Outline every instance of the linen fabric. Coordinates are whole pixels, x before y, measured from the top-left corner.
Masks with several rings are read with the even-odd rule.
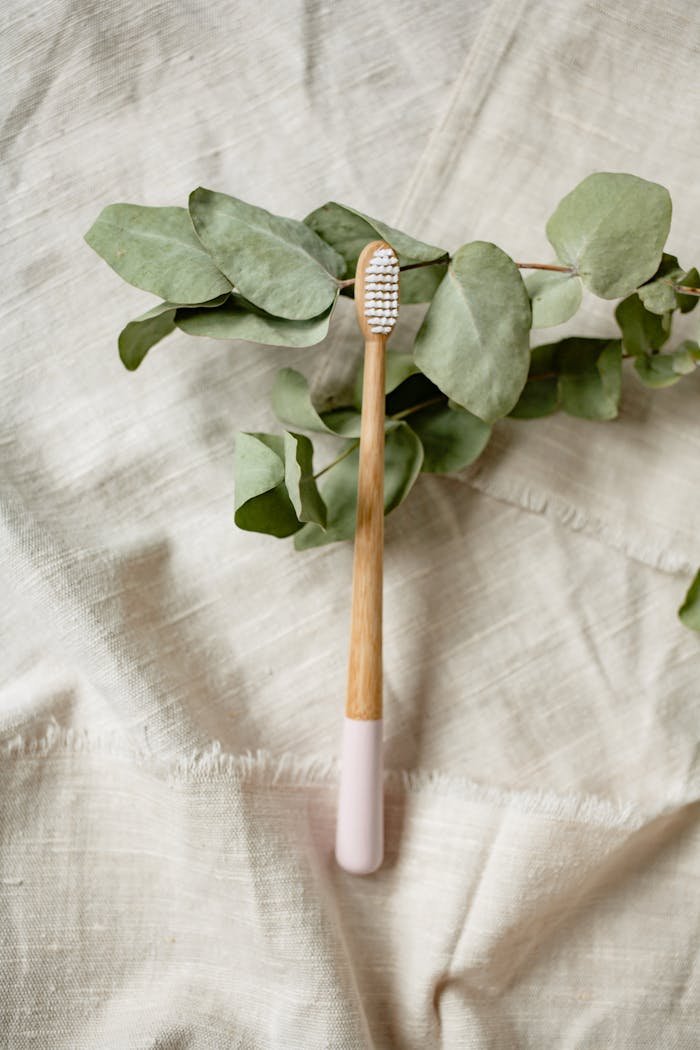
[[[351,301],[340,301],[325,343],[297,351],[171,335],[131,374],[118,361],[117,332],[155,300],[122,282],[81,240],[104,204],[181,205],[199,184],[297,218],[333,198],[452,251],[469,240],[492,240],[520,262],[554,258],[543,228],[560,198],[592,171],[627,171],[666,185],[675,205],[668,247],[686,267],[699,263],[698,16],[690,5],[539,0],[330,4],[319,0],[227,5],[50,0],[40,7],[12,0],[2,13],[3,351],[0,361],[0,639],[0,1046],[15,1050],[257,1050],[467,1047],[471,1050],[690,1050],[698,1045],[700,643],[675,617],[699,560],[700,375],[652,392],[626,370],[619,419],[599,424],[559,414],[538,421],[502,420],[476,464],[447,477],[422,474],[406,502],[387,518],[384,599],[386,864],[364,879],[339,870],[332,855],[349,629],[352,544],[338,543],[297,554],[292,544],[233,527],[233,451],[237,431],[281,431],[269,404],[276,369],[289,365],[306,373],[317,396],[342,404],[362,352]],[[588,296],[567,325],[532,333],[537,344],[569,334],[614,335],[613,305]],[[407,350],[424,310],[403,306],[390,347]],[[675,338],[698,337],[698,313],[680,321]],[[332,437],[317,440],[316,469],[335,455]]]

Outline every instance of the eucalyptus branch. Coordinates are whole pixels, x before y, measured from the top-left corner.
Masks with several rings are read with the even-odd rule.
[[[393,465],[386,478],[388,502],[393,509],[408,495],[419,473],[451,473],[472,463],[484,452],[496,421],[508,417],[533,420],[556,411],[601,422],[619,415],[622,386],[622,359],[633,357],[635,380],[652,389],[663,389],[694,373],[700,361],[697,335],[662,353],[670,337],[674,312],[688,313],[700,300],[699,268],[686,269],[664,246],[671,228],[671,199],[665,187],[624,172],[593,172],[558,202],[545,227],[554,262],[515,261],[492,241],[474,240],[451,251],[416,239],[338,202],[328,201],[299,221],[276,215],[224,193],[199,187],[190,194],[187,208],[116,204],[106,206],[85,236],[89,245],[125,280],[162,300],[125,325],[118,338],[119,356],[132,373],[156,344],[176,330],[200,337],[300,348],[318,345],[327,337],[339,291],[354,286],[359,247],[375,239],[400,241],[404,273],[426,269],[402,285],[402,304],[427,304],[426,320],[414,337],[405,381],[416,372],[431,383],[422,401],[387,417],[407,424],[387,428],[385,440]],[[280,537],[293,535],[298,550],[353,537],[357,472],[347,464],[320,493],[314,482],[357,448],[360,440],[343,434],[349,444],[332,462],[313,475],[311,439],[295,431],[324,426],[303,375],[289,367],[277,372],[272,398],[275,415],[290,429],[283,434],[238,433],[236,443],[234,522],[241,528]],[[605,301],[619,300],[614,313],[622,334],[618,340],[559,335],[533,359],[529,333],[569,322],[581,305],[583,289]],[[686,625],[700,631],[700,572],[678,614]],[[520,270],[561,273],[563,280],[523,279]],[[439,282],[449,263],[452,280]],[[467,410],[450,411],[449,402]]]

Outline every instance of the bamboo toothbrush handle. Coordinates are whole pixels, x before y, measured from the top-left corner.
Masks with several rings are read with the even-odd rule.
[[[360,254],[356,268],[355,295],[358,322],[365,341],[356,525],[354,551],[348,679],[341,753],[341,771],[336,832],[335,856],[340,866],[354,874],[371,874],[383,861],[383,707],[382,626],[384,514],[385,343],[397,320],[399,267],[394,250],[383,240],[368,244]]]
[[[384,498],[385,340],[382,335],[367,336],[365,346],[356,527],[354,550],[349,660],[345,714],[347,718],[366,721],[382,720],[383,681],[382,668],[382,634]]]

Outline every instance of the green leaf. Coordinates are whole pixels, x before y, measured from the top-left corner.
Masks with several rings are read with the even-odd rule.
[[[84,239],[126,282],[176,304],[193,304],[208,301],[229,290],[231,286],[197,238],[187,211],[178,207],[150,207],[128,204],[113,204],[104,208]]]
[[[670,312],[662,316],[646,309],[638,294],[634,293],[618,304],[615,311],[615,316],[622,332],[622,344],[625,351],[631,354],[645,354],[658,349],[668,340],[670,328]]]
[[[609,420],[617,417],[621,386],[621,344],[619,340],[590,339],[574,337],[560,341],[556,350],[556,365],[559,372],[558,393],[562,409],[571,415],[592,420]]]
[[[655,314],[665,314],[678,306],[677,297],[671,282],[677,282],[684,272],[678,265],[678,259],[674,256],[664,252],[659,267],[651,279],[637,289],[637,294],[647,310]]]
[[[179,308],[176,303],[164,302],[157,305],[127,324],[119,335],[118,344],[120,357],[126,368],[133,371],[140,365],[150,348],[175,330],[175,318]],[[225,294],[201,305],[199,310],[212,309],[226,300],[229,297]]]
[[[553,413],[559,408],[558,391],[558,378],[545,378],[547,379],[528,381],[522,391],[519,400],[508,415],[513,418],[522,419],[542,418]]]
[[[175,316],[175,325],[189,334],[217,339],[234,340],[245,340],[271,346],[302,347],[310,346],[320,342],[327,336],[333,304],[322,314],[316,317],[300,321],[294,321],[268,315],[234,293],[217,309],[201,309],[179,308]]]
[[[345,262],[343,278],[354,278],[359,255],[366,244],[378,239],[384,240],[393,247],[398,256],[400,266],[405,266],[418,262],[428,262],[446,255],[444,250],[417,240],[348,206],[330,201],[308,215],[303,221],[338,253],[342,256]],[[424,267],[400,274],[400,301],[405,304],[425,302],[431,299],[446,271],[445,263]]]
[[[601,298],[612,299],[628,295],[655,273],[660,262],[671,223],[671,199],[665,187],[630,174],[598,172],[590,175],[562,199],[546,226],[547,236],[562,262],[574,267],[587,287]]]
[[[284,438],[277,435],[241,432],[235,438],[235,512],[234,519],[237,526],[244,530],[260,532],[284,538],[302,528],[288,493],[285,482],[285,470],[286,456]]]
[[[518,402],[510,414],[513,418],[525,419],[548,415],[560,407],[569,414],[593,420],[604,420],[616,418],[621,389],[621,371],[622,353],[620,341],[571,337],[555,343],[546,344],[533,348],[528,380]]]
[[[325,529],[327,517],[326,507],[318,491],[313,474],[313,445],[307,436],[287,431],[284,435],[285,465],[285,484],[298,519],[303,522],[314,522]]]
[[[536,270],[524,279],[532,309],[532,328],[551,327],[567,321],[577,312],[582,300],[582,281],[577,275],[553,271]]]
[[[700,570],[699,570],[686,594],[684,602],[678,611],[678,615],[682,623],[693,630],[700,631]]]
[[[526,381],[530,356],[529,350],[530,306],[525,286],[514,261],[493,243],[475,241],[460,248],[453,258],[446,277],[436,292],[417,337],[414,349],[415,360],[425,375],[450,397],[489,424],[509,412],[515,404]]]
[[[174,319],[177,307],[169,302],[164,302],[154,307],[127,324],[118,337],[119,358],[127,369],[133,371],[140,365],[150,348],[175,330]]]
[[[350,409],[334,410],[324,413],[319,413],[312,401],[308,382],[305,376],[295,369],[284,368],[277,371],[274,381],[271,398],[273,410],[281,421],[306,430],[345,435],[360,430],[360,414]]]
[[[676,292],[676,300],[681,313],[687,313],[694,309],[697,304],[700,297],[695,295],[690,295]],[[677,283],[683,286],[700,289],[700,275],[697,269],[694,267],[679,277]]]
[[[523,419],[539,418],[551,414],[558,409],[559,405],[557,353],[561,344],[558,342],[534,347],[531,352],[531,359],[529,368],[528,379],[518,401],[509,414],[509,417]],[[547,375],[554,371],[555,375]]]
[[[293,320],[313,318],[325,312],[334,303],[338,289],[336,277],[343,269],[343,259],[303,222],[279,216],[230,196],[200,187],[192,192],[189,199],[189,210],[197,234],[221,270],[235,285],[240,294],[269,314]]]
[[[697,366],[693,351],[700,351],[700,347],[691,341],[684,341],[675,351],[661,354],[646,354],[635,357],[634,366],[641,381],[647,386],[653,388],[663,388],[674,384],[679,381],[682,377],[694,371]]]
[[[342,406],[319,413],[320,418],[325,428],[337,436],[350,437],[359,437],[361,430],[361,414],[352,406]],[[388,419],[385,423],[385,427],[390,427],[391,423]]]
[[[295,549],[302,550],[337,541],[349,539],[354,535],[356,520],[359,447],[356,447],[325,474],[322,491],[328,514],[326,532],[314,523],[307,523],[294,538]],[[386,434],[385,447],[384,496],[385,515],[389,513],[398,506],[407,495],[419,474],[423,459],[423,450],[417,435],[404,423],[400,423]],[[350,448],[354,443],[347,444],[345,448]]]
[[[406,422],[418,436],[424,449],[424,458],[421,468],[423,472],[442,473],[457,471],[475,461],[486,446],[490,438],[491,426],[454,402],[448,404],[426,407],[406,417]]]

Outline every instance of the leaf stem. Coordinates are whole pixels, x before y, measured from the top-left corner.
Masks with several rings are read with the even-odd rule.
[[[337,457],[318,472],[313,475],[314,480],[318,478],[330,469],[349,455],[360,443],[360,439],[357,438]]]
[[[524,269],[536,269],[567,273],[576,273],[575,268],[570,266],[554,264],[531,262],[515,262],[516,267]],[[431,260],[409,264],[400,267],[400,272],[404,272],[424,267],[440,264],[448,264],[451,258],[448,252],[443,255]],[[355,283],[355,277],[350,278],[338,281],[339,288],[352,287]],[[694,290],[694,294],[700,295],[700,289]]]
[[[444,253],[443,255],[433,260],[408,264],[399,268],[401,272],[404,272],[427,266],[441,264],[448,264],[450,260],[450,256],[449,253]]]
[[[576,272],[574,267],[564,265],[526,262],[517,262],[516,260],[515,264],[518,268],[531,269],[535,269],[551,271],[567,273],[574,273]]]
[[[406,409],[405,409],[386,417],[393,420],[400,420],[413,413],[418,411],[423,408],[443,402],[449,396],[445,394],[441,396],[437,396],[419,403]]]

